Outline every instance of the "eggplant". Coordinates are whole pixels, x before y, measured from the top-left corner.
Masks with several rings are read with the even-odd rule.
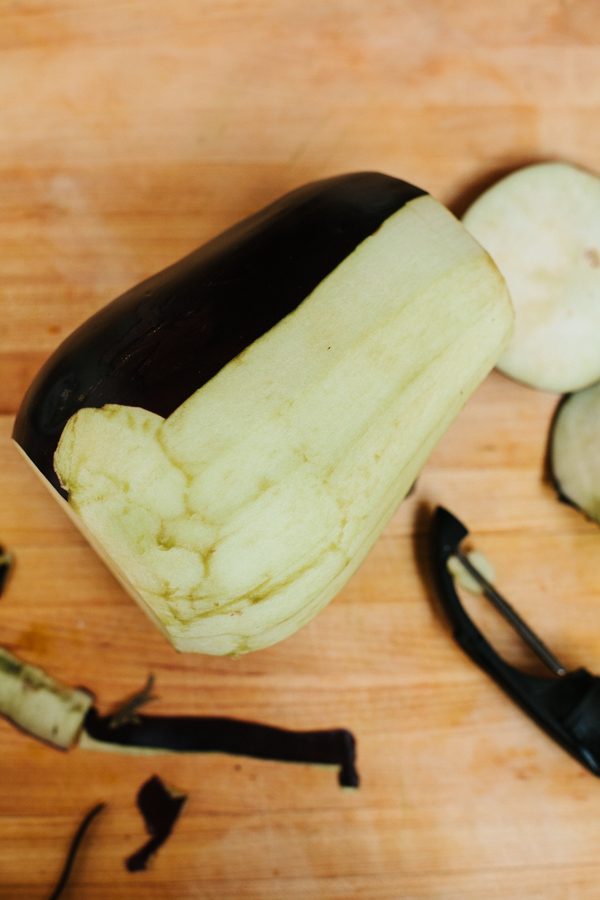
[[[505,278],[515,309],[515,330],[509,346],[498,362],[498,369],[509,377],[536,389],[564,393],[582,390],[600,379],[600,178],[573,165],[555,162],[527,166],[500,180],[476,200],[463,217],[464,226],[489,252]]]
[[[564,397],[559,406],[553,420],[550,437],[549,458],[553,481],[560,499],[581,511],[590,519],[600,523],[600,383],[591,387]]]
[[[513,314],[508,293],[494,263],[449,211],[421,189],[380,173],[356,173],[308,184],[242,222],[182,260],[131,290],[92,317],[59,347],[33,383],[16,418],[14,440],[118,578],[178,650],[233,656],[266,647],[294,633],[328,603],[359,565],[415,479],[433,447],[497,359],[511,334]]]

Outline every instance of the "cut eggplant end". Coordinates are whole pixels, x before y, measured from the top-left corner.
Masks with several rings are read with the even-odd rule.
[[[463,216],[463,224],[491,255],[506,280],[515,309],[515,330],[509,346],[498,362],[498,369],[508,376],[533,388],[561,393],[580,390],[600,380],[600,186],[600,178],[573,165],[557,162],[537,164],[520,169],[500,181],[479,197]]]
[[[75,743],[81,732],[84,720],[93,702],[93,696],[85,690],[69,688],[57,682],[41,669],[24,663],[4,648],[0,648],[0,713],[24,731],[60,749],[67,750]]]
[[[86,377],[97,391],[98,373],[89,346],[107,367],[111,344],[99,342],[97,322],[84,331],[49,365],[27,401],[14,438],[55,488],[68,494],[68,511],[126,588],[179,651],[235,656],[266,647],[298,631],[332,599],[360,564],[413,483],[434,446],[506,347],[514,317],[505,284],[490,258],[443,205],[417,189],[385,176],[361,175],[308,187],[321,200],[310,216],[297,199],[278,203],[275,231],[263,247],[251,243],[270,221],[268,209],[247,239],[219,243],[219,278],[213,273],[210,252],[187,264],[185,290],[168,269],[155,289],[167,299],[146,311],[144,295],[135,294],[135,324],[121,323],[118,303],[108,335],[122,335],[110,374],[112,388],[90,401],[81,385]],[[173,295],[181,305],[175,336],[182,341],[195,326],[203,342],[213,323],[226,335],[248,331],[247,343],[229,356],[199,342],[194,378],[186,376],[189,393],[169,407],[132,388],[131,359],[136,359],[144,389],[155,381],[164,400],[164,355],[168,350],[173,378],[181,380],[181,350],[169,326],[158,352],[148,350],[163,316],[172,315]],[[377,197],[377,218],[365,216],[362,234],[316,274],[292,309],[262,302],[275,270],[284,294],[313,263],[314,247],[307,238],[331,218],[331,242],[349,215],[338,194],[354,197],[358,177],[364,197]],[[217,286],[233,305],[227,321],[216,323],[211,291]],[[253,318],[266,325],[248,330],[237,303],[249,296]],[[78,406],[68,418],[60,405],[77,384]],[[198,386],[196,376],[212,353],[220,362]],[[138,335],[135,352],[122,346],[129,332]],[[56,475],[43,468],[51,448]],[[280,310],[274,320],[264,315],[264,305]],[[139,337],[142,321],[149,330],[147,340]],[[294,237],[288,246],[279,235]]]
[[[550,464],[555,485],[560,499],[574,506],[592,520],[600,523],[600,383],[566,397],[559,407],[553,423],[550,439]]]

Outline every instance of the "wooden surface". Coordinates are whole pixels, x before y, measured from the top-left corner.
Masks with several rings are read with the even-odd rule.
[[[144,759],[51,750],[0,721],[0,897],[4,900],[48,898],[77,824],[92,804],[106,802],[77,860],[65,900],[202,900],[505,900],[597,900],[600,877],[600,783],[535,728],[457,648],[431,602],[425,559],[425,529],[430,506],[445,504],[469,525],[473,541],[496,565],[499,586],[567,664],[600,671],[600,531],[555,500],[544,471],[545,446],[557,397],[525,389],[494,373],[480,388],[430,459],[411,498],[404,503],[358,574],[323,614],[300,633],[277,647],[237,660],[178,656],[121,590],[9,443],[12,419],[29,380],[60,340],[104,303],[242,217],[306,180],[356,169],[380,169],[429,189],[457,212],[499,173],[531,160],[560,157],[600,170],[600,8],[594,0],[506,0],[501,6],[468,0],[255,0],[1,0],[0,16],[0,541],[16,552],[17,568],[0,605],[0,643],[69,684],[89,686],[103,711],[157,675],[155,712],[230,715],[298,729],[346,726],[357,736],[361,789],[342,792],[331,770],[219,756]],[[190,795],[173,834],[145,873],[128,874],[123,860],[146,840],[134,796],[144,780],[155,773]],[[507,655],[526,663],[518,644],[488,615],[486,623]]]

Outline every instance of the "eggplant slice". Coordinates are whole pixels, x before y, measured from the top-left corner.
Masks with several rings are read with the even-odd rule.
[[[560,405],[553,423],[550,440],[550,463],[555,486],[561,499],[579,509],[590,519],[600,523],[600,383],[566,397]]]
[[[600,178],[572,165],[564,163],[542,163],[520,169],[500,181],[479,197],[463,216],[463,224],[491,255],[505,279],[515,308],[515,329],[511,342],[496,367],[509,377],[537,389],[565,393],[586,388],[600,379],[600,188]]]

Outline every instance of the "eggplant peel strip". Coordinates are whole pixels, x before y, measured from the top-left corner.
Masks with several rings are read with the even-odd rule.
[[[353,734],[345,729],[295,731],[247,721],[220,717],[174,716],[149,716],[137,714],[141,704],[149,701],[153,680],[149,679],[145,688],[116,713],[101,717],[93,704],[94,698],[87,690],[64,687],[40,669],[26,664],[4,649],[0,647],[0,713],[25,732],[64,751],[76,745],[83,749],[149,755],[172,752],[185,753],[218,752],[275,761],[335,766],[339,768],[338,782],[345,788],[358,788],[359,778],[355,765],[356,746]]]

